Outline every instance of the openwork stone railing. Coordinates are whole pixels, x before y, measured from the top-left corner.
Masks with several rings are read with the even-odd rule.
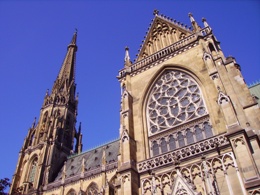
[[[224,134],[223,134],[208,139],[203,141],[201,141],[183,148],[182,148],[166,153],[141,162],[137,163],[137,169],[139,173],[143,172],[165,165],[172,163],[173,163],[177,160],[182,160],[186,158],[191,157],[194,155],[198,155],[210,150],[217,149],[222,146],[226,145],[230,144],[229,143]]]
[[[207,27],[200,30],[200,31],[189,36],[155,53],[141,60],[134,63],[131,67],[127,68],[125,68],[119,71],[119,75],[118,77],[119,79],[123,77],[128,73],[132,74],[132,75],[136,74],[136,72],[143,70],[141,69],[146,69],[151,67],[154,66],[154,62],[165,57],[170,54],[177,55],[181,50],[181,49],[185,50],[189,49],[195,45],[191,44],[194,43],[198,38],[198,36],[202,36],[202,37],[206,36],[210,34],[211,30],[209,27]],[[147,65],[150,65],[148,68]]]

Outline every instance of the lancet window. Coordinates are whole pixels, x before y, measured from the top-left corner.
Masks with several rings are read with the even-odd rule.
[[[213,131],[209,121],[207,110],[205,106],[201,91],[196,81],[188,74],[178,70],[167,70],[161,75],[152,87],[148,100],[146,110],[148,129],[148,134],[150,141],[150,145],[153,156],[188,145],[207,138],[213,136]]]
[[[35,157],[33,161],[32,161],[29,173],[28,180],[29,183],[33,183],[34,181],[34,179],[36,174],[37,166],[38,159],[36,158]]]

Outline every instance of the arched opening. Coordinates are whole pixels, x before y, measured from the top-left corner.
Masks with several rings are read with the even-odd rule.
[[[149,141],[149,142],[153,156],[168,152],[169,151],[192,144],[196,141],[199,141],[207,138],[213,136],[209,121],[209,117],[200,87],[198,83],[191,75],[184,71],[178,70],[166,70],[156,79],[149,92],[146,104],[146,117],[147,123],[148,139],[156,136],[156,142],[154,138]],[[191,121],[193,121],[194,125],[184,126]],[[207,132],[206,136],[202,130],[205,127],[208,132]]]
[[[155,156],[159,154],[159,146],[157,142],[158,141],[153,141],[152,150],[153,156]]]
[[[66,194],[69,195],[77,195],[76,191],[74,189],[70,189],[68,193]]]
[[[36,156],[31,162],[31,163],[28,176],[29,189],[33,187],[34,182],[37,171],[38,158]]]
[[[88,187],[86,191],[86,195],[97,195],[99,191],[98,188],[97,184],[93,182],[94,183],[91,183]]]

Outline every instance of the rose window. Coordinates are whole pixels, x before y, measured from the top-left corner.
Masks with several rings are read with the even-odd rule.
[[[171,128],[188,121],[202,116],[208,113],[207,112],[201,95],[201,93],[198,85],[192,77],[185,73],[180,71],[174,70],[166,71],[157,81],[154,85],[151,91],[147,106],[147,115],[149,131],[150,135]]]

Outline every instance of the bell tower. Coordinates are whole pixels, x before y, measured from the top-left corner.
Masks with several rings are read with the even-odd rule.
[[[18,193],[25,194],[39,194],[45,185],[54,180],[67,157],[74,152],[78,153],[81,152],[82,146],[81,138],[82,139],[81,128],[80,126],[78,132],[75,127],[76,122],[78,99],[76,95],[75,72],[75,66],[77,47],[76,43],[77,37],[77,32],[75,32],[69,45],[68,44],[67,52],[63,64],[55,81],[51,92],[47,91],[45,95],[43,104],[40,113],[39,119],[37,125],[35,120],[33,124],[29,129],[23,145],[19,155],[18,161],[15,173],[13,177],[12,185],[10,189],[10,194],[14,194]],[[73,143],[75,139],[77,143]]]

